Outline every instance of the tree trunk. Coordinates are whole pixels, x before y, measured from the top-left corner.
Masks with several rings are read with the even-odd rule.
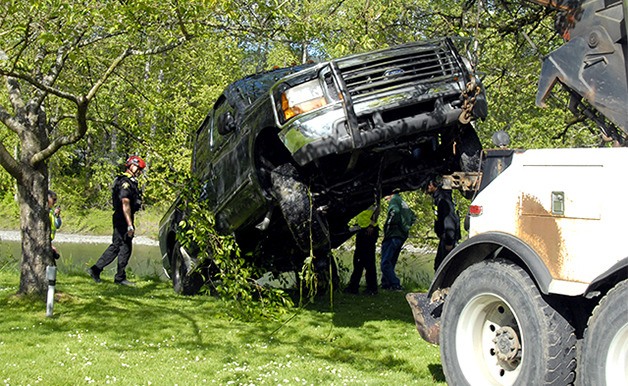
[[[34,156],[47,147],[50,143],[47,136],[45,112],[39,107],[30,104],[24,112],[24,122],[28,123],[25,128],[20,134],[22,144],[20,157],[21,171],[18,181],[18,200],[20,211],[20,225],[22,244],[22,256],[19,294],[35,294],[44,297],[47,289],[46,266],[55,264],[52,254],[50,234],[51,229],[47,196],[48,188],[48,166],[46,161],[32,162]]]
[[[22,256],[20,285],[18,293],[23,294],[35,294],[43,296],[47,291],[46,266],[54,264],[51,247],[49,211],[47,204],[47,167],[46,163],[41,163],[38,169],[33,169],[29,167],[24,168],[23,183],[18,185],[22,247]]]

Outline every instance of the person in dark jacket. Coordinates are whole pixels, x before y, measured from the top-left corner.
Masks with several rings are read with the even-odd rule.
[[[381,288],[387,290],[393,290],[398,291],[403,290],[399,278],[396,276],[395,269],[400,253],[404,243],[407,239],[409,230],[415,219],[414,215],[407,204],[397,192],[392,195],[385,197],[389,202],[387,217],[384,227],[384,235],[381,247],[381,260],[380,267],[382,276],[381,283]]]
[[[89,274],[96,283],[101,282],[100,272],[117,257],[117,272],[114,278],[115,283],[128,286],[135,286],[133,282],[127,280],[125,270],[132,252],[132,240],[135,234],[134,215],[142,207],[142,196],[138,184],[137,178],[146,166],[145,161],[138,156],[132,156],[127,159],[125,172],[115,178],[112,190],[112,197],[114,212],[112,217],[113,227],[112,242],[95,264],[88,269]]]
[[[378,293],[376,266],[376,244],[379,234],[379,228],[377,222],[380,210],[378,203],[373,205],[356,216],[356,224],[351,230],[357,229],[355,241],[355,249],[353,259],[353,270],[348,284],[344,291],[348,293],[358,294],[360,281],[363,273],[365,271],[366,289],[364,294],[370,295],[374,295]]]
[[[432,195],[436,218],[434,224],[434,231],[439,239],[439,243],[436,256],[434,262],[434,270],[436,271],[447,255],[456,245],[461,237],[460,230],[460,219],[457,213],[455,205],[452,198],[452,194],[451,190],[444,190],[436,180],[430,180],[427,187],[427,192]]]

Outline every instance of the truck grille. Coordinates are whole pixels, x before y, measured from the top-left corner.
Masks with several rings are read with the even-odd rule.
[[[444,40],[439,42],[432,42],[412,43],[393,48],[365,54],[360,54],[341,59],[336,62],[352,99],[366,97],[372,94],[404,87],[426,85],[443,82],[449,83],[457,80],[462,74],[452,50]]]

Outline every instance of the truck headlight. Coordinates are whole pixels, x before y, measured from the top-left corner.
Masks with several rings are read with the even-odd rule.
[[[318,79],[315,79],[310,81],[300,84],[285,91],[281,94],[281,106],[284,116],[285,121],[300,114],[308,112],[327,105],[327,101],[322,88]]]

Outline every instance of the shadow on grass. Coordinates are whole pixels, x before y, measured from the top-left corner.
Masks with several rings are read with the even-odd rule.
[[[403,292],[386,292],[373,296],[334,294],[332,308],[329,298],[320,298],[304,307],[303,311],[307,316],[295,315],[296,320],[287,322],[273,331],[266,327],[260,327],[272,336],[273,344],[299,346],[299,351],[328,362],[346,365],[362,371],[399,372],[411,375],[413,379],[424,380],[429,376],[435,382],[445,382],[445,377],[432,346],[422,340],[416,330],[413,318]],[[333,348],[329,350],[320,349],[322,346]],[[419,358],[430,358],[423,361]]]
[[[204,331],[214,318],[218,319],[217,328],[224,328],[224,319],[215,314],[216,306],[209,298],[204,296],[186,297],[175,294],[169,284],[159,281],[139,280],[136,287],[125,287],[105,280],[100,283],[93,283],[90,278],[73,278],[73,282],[80,280],[90,283],[73,286],[85,290],[79,295],[71,295],[72,290],[60,286],[61,291],[69,291],[68,299],[55,306],[55,321],[45,325],[52,331],[63,332],[72,330],[87,331],[100,337],[115,335],[116,342],[127,342],[109,349],[122,352],[132,350],[135,346],[138,350],[151,351],[159,351],[160,344],[171,345],[175,342],[178,348],[212,350],[214,346],[213,342]],[[146,342],[152,342],[148,347]]]
[[[359,295],[347,294],[336,291],[331,299],[329,294],[317,297],[315,301],[307,306],[307,309],[319,312],[332,314],[334,325],[338,327],[361,327],[367,322],[371,321],[398,320],[409,324],[414,325],[414,321],[411,310],[405,298],[406,291],[399,292],[393,291],[381,291],[376,295]]]
[[[443,369],[441,364],[430,364],[429,363],[428,368],[434,379],[435,380],[439,382],[446,382],[446,380],[445,376],[443,372]]]
[[[12,310],[2,316],[2,324],[5,329],[14,326],[36,326],[44,342],[50,336],[88,336],[92,344],[105,345],[108,350],[124,353],[131,351],[156,352],[165,346],[192,352],[208,352],[223,358],[225,363],[242,358],[244,347],[266,347],[257,354],[284,357],[288,354],[317,358],[329,363],[349,366],[370,375],[391,371],[409,374],[415,379],[431,378],[434,382],[445,382],[442,368],[434,356],[434,349],[422,341],[415,329],[411,312],[405,300],[405,292],[382,292],[375,296],[351,295],[334,292],[332,302],[328,296],[322,296],[302,309],[289,310],[282,320],[233,320],[225,311],[223,302],[211,296],[202,295],[189,297],[175,294],[170,283],[157,280],[141,279],[136,287],[125,287],[112,283],[113,277],[103,277],[104,282],[96,284],[84,273],[58,278],[54,318],[45,318],[45,304],[40,300],[14,300],[6,293],[0,295],[0,308]],[[11,289],[17,279],[11,278]]]

